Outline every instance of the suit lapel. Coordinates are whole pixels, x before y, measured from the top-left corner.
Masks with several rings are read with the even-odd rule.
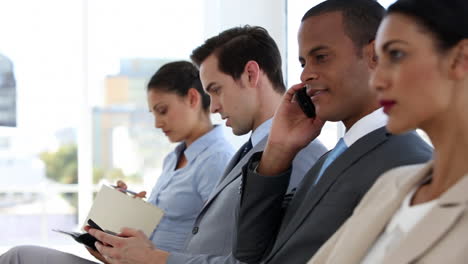
[[[410,231],[394,250],[386,259],[385,263],[410,263],[416,260],[422,256],[438,242],[442,237],[448,233],[466,211],[468,206],[468,195],[466,191],[468,188],[468,174],[461,181],[455,185],[439,198],[435,207],[429,211],[427,215]]]
[[[267,140],[267,136],[266,136],[248,152],[245,155],[240,161],[236,163],[243,149],[243,147],[240,148],[233,157],[226,168],[223,177],[219,182],[210,196],[208,200],[204,205],[201,211],[203,212],[221,191],[241,174],[242,168],[248,161],[253,154],[263,150],[266,144]]]
[[[333,184],[345,170],[358,161],[363,156],[387,140],[389,136],[384,127],[376,130],[361,138],[357,141],[337,158],[324,172],[324,173],[317,185],[313,186],[313,180],[318,172],[323,161],[319,164],[316,164],[306,175],[308,184],[301,185],[300,192],[306,192],[301,203],[295,211],[287,210],[285,217],[291,220],[287,225],[279,236],[272,252],[278,252],[278,250],[294,233],[304,221],[317,204],[328,191]],[[294,215],[289,216],[287,215],[291,213]],[[294,196],[293,201],[297,198]]]
[[[347,225],[354,228],[346,228],[339,241],[337,241],[337,247],[346,248],[346,251],[335,251],[333,261],[337,263],[360,263],[376,241],[379,236],[384,230],[389,221],[401,205],[403,200],[414,185],[426,176],[428,171],[432,168],[430,163],[429,165],[422,165],[416,174],[414,174],[414,169],[409,169],[411,172],[400,171],[401,176],[393,177],[393,181],[384,188],[379,189],[379,206],[369,207],[356,213],[359,217],[351,218]],[[396,264],[401,262],[392,262]]]
[[[438,206],[434,208],[413,228],[395,249],[396,254],[392,254],[386,259],[385,263],[410,263],[414,260],[423,255],[432,245],[436,244],[441,237],[446,234],[464,212],[466,209],[466,205],[459,204],[456,206],[443,208]]]
[[[228,176],[233,169],[238,163],[239,157],[241,154],[247,143],[244,143],[235,154],[230,161],[223,174],[222,179],[221,177],[218,183],[217,186]]]

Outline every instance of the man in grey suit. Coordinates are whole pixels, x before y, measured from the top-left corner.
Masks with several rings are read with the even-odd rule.
[[[272,118],[285,90],[281,70],[281,59],[279,51],[274,41],[264,28],[245,26],[229,29],[210,39],[193,51],[191,58],[200,68],[200,78],[204,88],[211,97],[211,112],[220,114],[236,135],[242,135],[252,132],[249,140],[235,155],[226,169],[225,173],[196,219],[192,234],[188,239],[183,252],[171,252],[166,263],[239,263],[232,255],[232,241],[234,240],[236,212],[239,201],[240,176],[242,168],[253,153],[263,150],[271,126]],[[310,165],[326,152],[325,148],[319,141],[314,141],[305,148],[301,152],[294,162],[298,168],[293,172],[292,181],[288,184],[290,191],[297,186],[303,176],[301,172],[305,173]],[[245,149],[250,143],[254,146],[242,158]]]
[[[397,166],[424,162],[431,158],[432,150],[415,132],[397,136],[389,134],[385,129],[386,117],[383,112],[392,109],[383,103],[384,109],[380,109],[375,92],[368,85],[371,72],[377,62],[375,57],[373,39],[385,10],[374,0],[328,0],[312,8],[304,15],[298,35],[299,45],[299,60],[303,67],[301,78],[302,83],[294,86],[287,91],[276,113],[265,151],[253,155],[245,168],[239,212],[237,242],[233,253],[239,260],[249,263],[306,263],[351,214],[362,197],[382,173]],[[322,120],[343,122],[347,132],[334,149],[322,157],[308,172],[286,210],[281,207],[290,175],[293,159],[299,149],[318,136],[324,123]],[[295,100],[294,93],[305,86],[316,108],[317,118],[307,118]],[[397,60],[404,59],[395,54],[395,64],[387,67],[397,67]]]
[[[236,212],[238,206],[241,169],[253,153],[263,150],[271,126],[272,118],[285,90],[281,69],[281,56],[276,44],[264,28],[246,26],[229,29],[208,40],[201,46],[193,51],[191,58],[200,68],[200,76],[204,88],[211,97],[211,112],[220,114],[223,119],[227,119],[226,125],[231,127],[234,134],[241,135],[252,132],[249,141],[238,151],[229,164],[215,189],[197,217],[191,234],[182,252],[166,252],[153,247],[150,241],[143,235],[135,230],[125,230],[126,237],[115,237],[91,228],[90,233],[110,246],[98,244],[97,248],[102,255],[101,260],[111,263],[176,263],[180,264],[193,263],[240,263],[232,256],[232,243],[234,239]],[[90,263],[78,257],[49,249],[26,247],[12,249],[4,256],[0,256],[0,263],[42,263],[37,259],[47,259],[45,263]],[[288,184],[290,192],[298,185],[306,171],[321,156],[326,152],[326,148],[316,140],[307,145],[294,160],[295,168]]]

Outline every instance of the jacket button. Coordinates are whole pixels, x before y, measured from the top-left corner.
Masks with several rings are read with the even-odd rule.
[[[198,233],[199,228],[198,227],[194,227],[192,231],[192,235],[193,233],[194,235]]]

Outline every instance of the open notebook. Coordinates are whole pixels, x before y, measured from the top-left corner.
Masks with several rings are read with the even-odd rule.
[[[104,230],[109,233],[120,233],[121,227],[128,227],[140,230],[145,233],[145,235],[149,237],[160,221],[164,213],[161,209],[138,198],[126,194],[107,186],[103,185],[97,194],[89,213],[83,225],[83,228],[90,218]],[[87,233],[69,232],[61,230],[53,230],[58,232],[67,234],[71,236],[78,242],[85,244],[90,247],[94,248],[95,239]]]

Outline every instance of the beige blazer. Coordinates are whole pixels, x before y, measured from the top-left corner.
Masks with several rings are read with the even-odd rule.
[[[430,162],[426,164],[406,166],[389,171],[378,180],[365,196],[352,215],[332,237],[328,240],[308,263],[313,264],[349,264],[360,263],[394,214],[399,208],[405,196],[431,172],[433,164]],[[434,207],[407,235],[394,250],[387,256],[382,264],[423,263],[427,264],[438,263],[449,264],[468,263],[468,173],[460,181],[441,196]]]

